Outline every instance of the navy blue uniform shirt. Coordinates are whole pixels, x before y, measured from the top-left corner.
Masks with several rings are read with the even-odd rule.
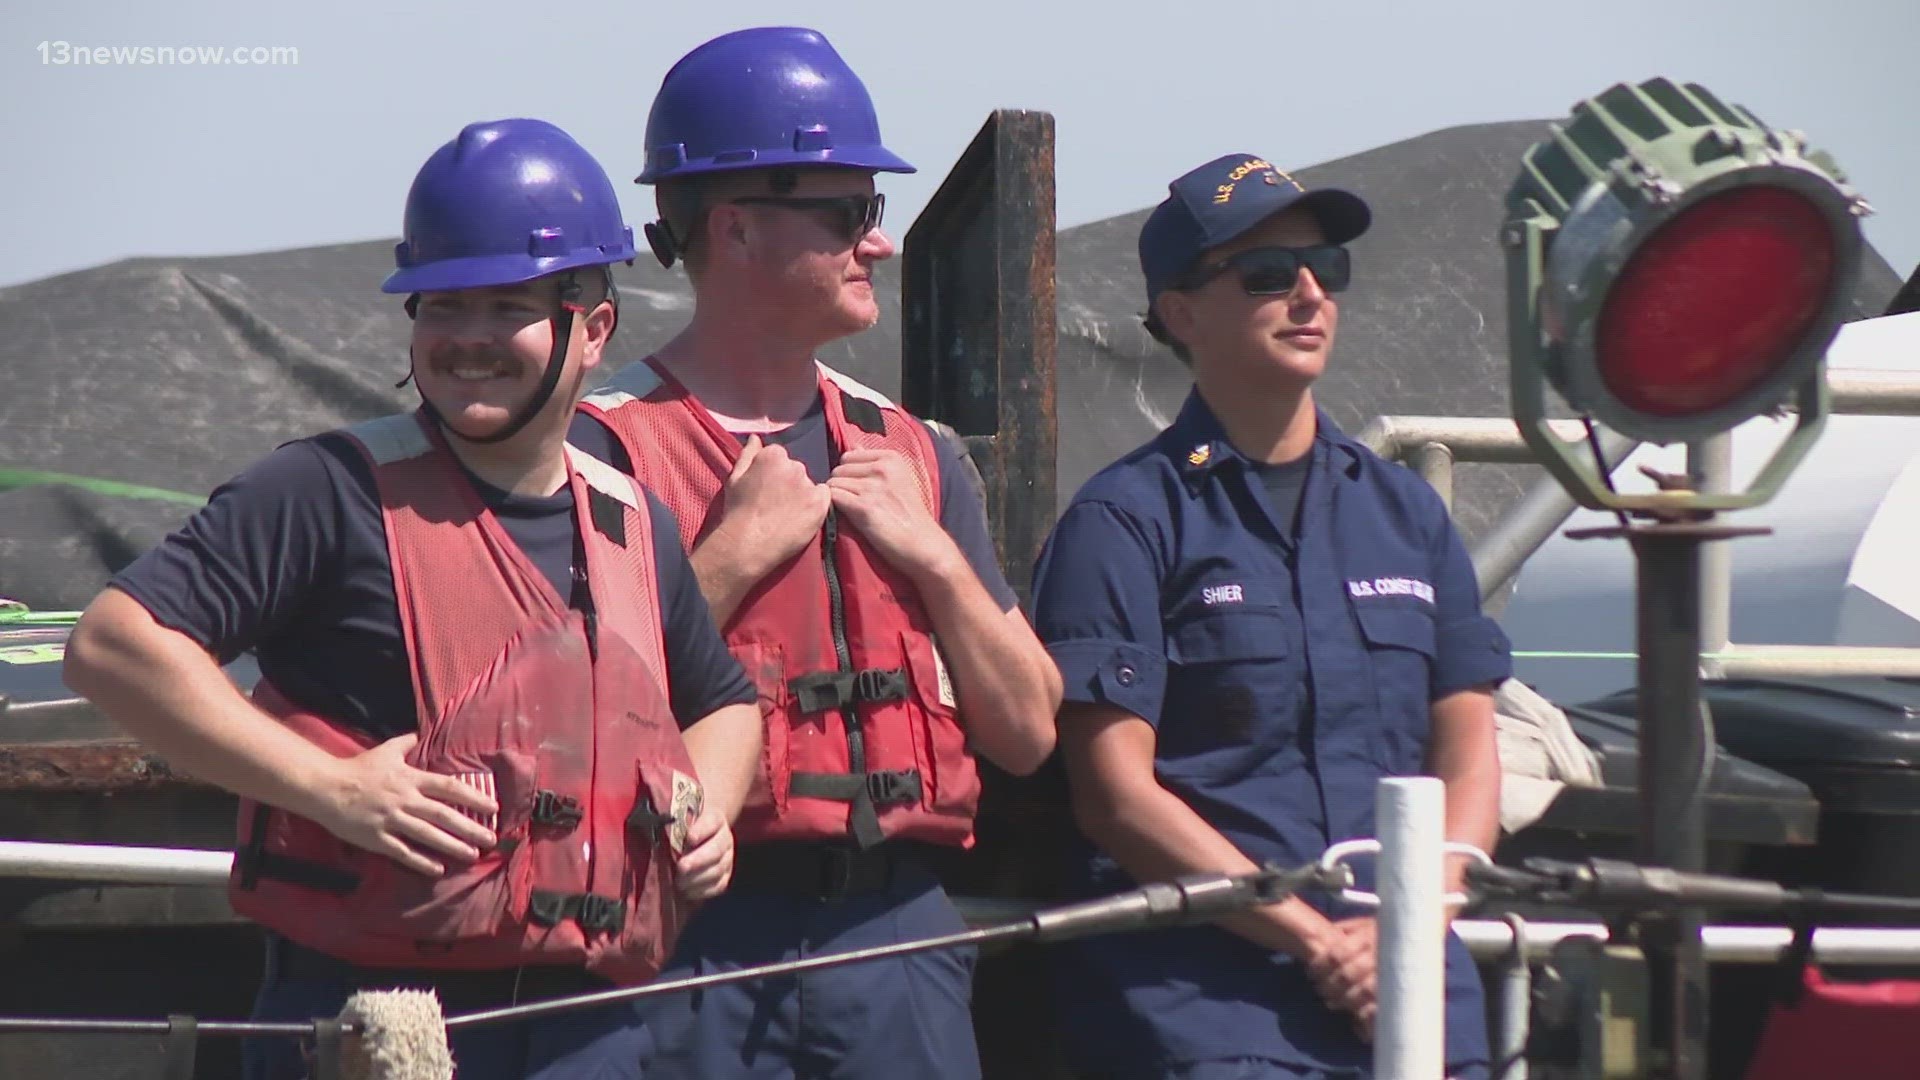
[[[385,739],[417,729],[415,699],[400,626],[386,539],[374,480],[363,453],[344,435],[325,434],[284,445],[220,488],[185,525],[115,576],[112,583],[146,607],[158,622],[190,637],[223,662],[252,649],[264,676],[301,706]],[[683,549],[674,517],[664,504],[649,495],[671,707],[682,728],[723,706],[756,701],[754,689],[718,634]],[[575,528],[571,488],[544,497],[512,495],[468,475],[514,542],[563,597],[571,597]]]
[[[1018,600],[999,566],[985,516],[985,510],[958,455],[950,443],[931,430],[939,469],[941,500],[939,522],[961,550],[981,582],[1003,612],[1013,610]],[[819,399],[805,416],[782,430],[761,436],[763,444],[782,446],[793,459],[802,463],[813,483],[823,483],[830,477],[828,432],[823,407]],[[630,475],[631,464],[619,440],[598,420],[584,412],[576,414],[569,432],[569,443]]]
[[[1323,412],[1304,471],[1297,516],[1271,499],[1293,486],[1239,454],[1196,391],[1168,430],[1089,480],[1057,523],[1035,569],[1035,626],[1063,674],[1066,701],[1118,707],[1155,727],[1157,779],[1252,859],[1291,867],[1316,859],[1331,842],[1372,834],[1375,786],[1379,777],[1422,773],[1430,737],[1430,703],[1457,690],[1494,685],[1510,672],[1509,645],[1499,627],[1481,614],[1472,566],[1439,496],[1411,471],[1386,462],[1342,434]],[[1126,1075],[1184,1062],[1260,1057],[1305,1069],[1361,1069],[1371,1058],[1345,1019],[1326,1010],[1297,962],[1212,926],[1077,940],[1057,947],[1063,1032],[1076,1065],[1101,1074]],[[1449,941],[1449,1065],[1484,1068],[1485,1042],[1478,980],[1463,945]],[[1073,856],[1076,885],[1089,896],[1134,885],[1112,859],[1082,842]],[[1335,917],[1350,915],[1323,898],[1304,897]]]

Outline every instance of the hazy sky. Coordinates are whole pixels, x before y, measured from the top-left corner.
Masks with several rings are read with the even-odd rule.
[[[1050,110],[1058,121],[1058,213],[1062,228],[1153,204],[1172,176],[1224,152],[1259,153],[1286,167],[1312,164],[1456,124],[1555,116],[1609,84],[1661,75],[1700,83],[1832,152],[1879,211],[1866,232],[1903,278],[1920,262],[1920,0],[1677,0],[1596,4],[1342,0],[1319,4],[1028,0],[631,3],[374,3],[367,0],[57,4],[6,0],[0,49],[0,145],[6,146],[0,285],[130,256],[241,252],[396,236],[410,178],[429,153],[469,121],[512,115],[541,116],[571,131],[609,167],[635,229],[651,215],[650,190],[627,182],[640,170],[646,113],[661,76],[678,56],[712,35],[755,24],[802,24],[824,31],[874,92],[887,142],[922,172],[882,181],[897,238],[993,107]],[[96,47],[295,48],[297,63],[79,65],[75,52]]]

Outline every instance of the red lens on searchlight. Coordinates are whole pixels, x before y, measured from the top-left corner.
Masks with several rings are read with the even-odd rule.
[[[1632,254],[1609,291],[1596,329],[1596,362],[1607,389],[1625,407],[1647,415],[1680,418],[1719,409],[1761,385],[1782,369],[1824,309],[1837,265],[1837,243],[1832,227],[1812,199],[1781,187],[1752,186],[1712,195],[1686,208],[1646,239]]]

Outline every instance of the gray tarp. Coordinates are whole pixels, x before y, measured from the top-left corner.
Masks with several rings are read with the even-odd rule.
[[[397,299],[377,291],[392,257],[389,241],[225,257],[129,260],[0,290],[0,592],[44,608],[82,607],[110,574],[185,518],[190,505],[50,484],[11,487],[4,469],[54,472],[168,490],[196,499],[281,442],[414,404],[413,392],[391,385],[404,373],[407,326]],[[1340,185],[1362,193],[1375,207],[1375,229],[1355,244],[1356,286],[1341,298],[1341,334],[1319,398],[1349,431],[1383,413],[1507,415],[1503,262],[1494,241],[1503,195],[1520,154],[1547,131],[1543,122],[1456,127],[1298,172],[1307,187]],[[1060,496],[1063,501],[1096,469],[1149,437],[1176,411],[1187,389],[1186,370],[1139,329],[1143,301],[1134,249],[1144,210],[1063,231],[1058,240]],[[623,317],[610,372],[673,333],[691,306],[685,278],[646,259],[620,271]],[[887,307],[880,328],[824,350],[822,359],[891,394],[899,384],[898,263],[888,263],[877,280]],[[1472,465],[1456,481],[1456,511],[1469,538],[1484,530],[1538,470]],[[1875,254],[1861,285],[1855,318],[1880,313],[1901,281]],[[1241,150],[1274,154],[1273,138],[1250,137]]]

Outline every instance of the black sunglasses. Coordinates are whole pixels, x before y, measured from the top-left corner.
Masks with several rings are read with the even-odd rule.
[[[1265,247],[1246,250],[1214,263],[1198,267],[1183,278],[1179,288],[1197,288],[1221,273],[1231,270],[1239,272],[1243,289],[1248,296],[1284,295],[1294,289],[1301,266],[1310,269],[1322,289],[1329,293],[1341,292],[1349,286],[1351,277],[1351,259],[1347,248],[1334,245],[1316,245],[1307,247]]]
[[[775,206],[829,212],[828,220],[835,234],[850,243],[857,243],[880,226],[884,214],[885,198],[883,194],[836,196],[838,197],[749,196],[732,199],[732,203]]]

